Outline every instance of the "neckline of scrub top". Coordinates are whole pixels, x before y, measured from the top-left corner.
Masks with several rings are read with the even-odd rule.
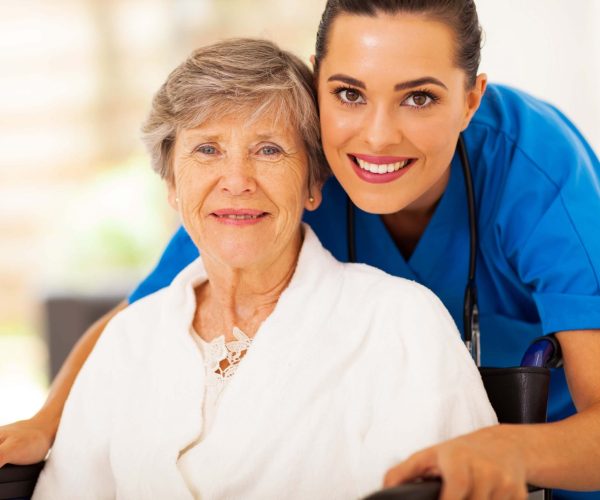
[[[402,276],[424,283],[428,283],[441,273],[446,273],[449,265],[452,266],[456,263],[447,261],[447,249],[455,238],[469,238],[468,229],[468,213],[463,172],[456,153],[451,162],[448,184],[426,228],[410,258],[406,260],[397,247],[380,216],[368,213],[356,208],[355,212],[357,261],[374,265],[393,275]],[[387,256],[384,261],[372,262],[362,259],[366,255]],[[468,264],[468,255],[464,255],[464,261]],[[460,267],[464,264],[456,262]]]

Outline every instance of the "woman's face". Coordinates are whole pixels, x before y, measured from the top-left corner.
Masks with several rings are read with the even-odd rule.
[[[245,112],[240,115],[216,118],[196,128],[181,130],[176,137],[173,160],[174,181],[169,184],[169,202],[179,212],[184,226],[202,254],[205,262],[210,261],[235,269],[263,268],[274,264],[280,259],[295,260],[300,244],[300,222],[304,208],[315,209],[319,201],[309,203],[307,160],[302,140],[297,131],[275,122],[274,117],[268,114],[249,124]]]
[[[318,90],[324,151],[335,175],[356,205],[367,212],[386,214],[404,209],[429,210],[435,205],[446,187],[450,164],[459,134],[467,125],[478,106],[485,87],[486,77],[481,74],[473,90],[465,90],[466,75],[463,70],[455,66],[453,32],[445,24],[414,15],[400,14],[371,17],[343,14],[334,20],[329,36],[327,54],[319,66]]]

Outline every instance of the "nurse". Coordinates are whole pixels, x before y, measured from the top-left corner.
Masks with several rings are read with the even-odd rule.
[[[563,349],[565,370],[554,374],[549,418],[561,422],[535,426],[499,426],[428,449],[388,473],[387,485],[432,472],[444,476],[448,498],[501,498],[504,479],[561,488],[599,488],[600,480],[600,166],[594,153],[571,123],[556,108],[510,88],[487,85],[487,76],[476,74],[480,57],[480,32],[475,7],[472,1],[392,1],[330,0],[325,9],[318,34],[314,64],[317,81],[324,150],[335,177],[324,186],[322,207],[305,217],[336,257],[348,260],[346,193],[358,207],[353,226],[356,258],[393,274],[417,280],[433,290],[441,298],[461,327],[464,291],[468,272],[469,240],[467,197],[456,143],[462,131],[471,165],[478,216],[479,246],[477,277],[484,366],[516,366],[530,341],[541,334],[555,333]],[[579,415],[568,417],[576,411],[569,396],[567,380]]]
[[[488,84],[486,75],[477,73],[480,56],[481,33],[473,0],[329,0],[319,28],[314,63],[318,88],[324,149],[335,176],[324,185],[322,206],[305,217],[326,247],[340,260],[348,260],[347,196],[356,204],[354,225],[356,259],[427,285],[442,299],[460,328],[469,254],[468,214],[463,175],[455,147],[462,132],[473,174],[479,231],[477,273],[483,365],[516,366],[528,343],[537,336],[555,332],[563,350],[565,369],[554,374],[549,412],[550,424],[519,426],[502,425],[476,432],[421,452],[387,473],[386,485],[429,474],[443,475],[445,498],[504,498],[503,491],[525,481],[547,487],[586,490],[600,488],[600,303],[600,162],[574,126],[555,108],[514,89]],[[89,330],[70,357],[55,384],[46,405],[33,419],[0,429],[0,462],[41,460],[51,443],[69,386],[113,311]],[[129,298],[129,303],[169,284],[172,278],[198,254],[183,228],[174,236],[155,270]]]

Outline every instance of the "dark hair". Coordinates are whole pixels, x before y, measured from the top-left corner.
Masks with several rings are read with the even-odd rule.
[[[481,41],[481,31],[474,0],[328,0],[317,32],[315,62],[315,72],[318,73],[320,63],[327,53],[328,36],[333,22],[338,15],[345,14],[369,16],[373,17],[380,13],[392,14],[401,13],[422,14],[444,23],[452,29],[455,35],[456,45],[455,62],[457,66],[464,70],[467,77],[467,86],[472,87],[475,82],[480,61]]]

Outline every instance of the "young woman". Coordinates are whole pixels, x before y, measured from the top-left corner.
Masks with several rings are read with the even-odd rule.
[[[537,335],[555,332],[563,350],[565,369],[554,376],[550,406],[550,424],[526,426],[502,426],[474,433],[421,452],[388,473],[388,485],[425,474],[442,474],[447,498],[503,498],[502,488],[525,481],[554,488],[600,489],[600,286],[600,166],[597,158],[573,125],[555,108],[513,89],[487,84],[487,76],[477,74],[480,55],[480,29],[473,0],[332,0],[327,3],[319,30],[314,62],[317,79],[324,150],[336,178],[325,183],[321,208],[305,217],[326,246],[339,260],[348,260],[347,195],[356,205],[353,227],[356,259],[379,267],[395,275],[413,278],[437,292],[460,327],[469,253],[468,209],[457,143],[462,132],[471,166],[479,230],[477,278],[481,324],[483,365],[517,365],[526,345]],[[43,457],[55,433],[62,406],[73,379],[106,322],[101,321],[89,330],[66,364],[43,410],[33,419],[5,428],[0,453],[13,461],[33,461]],[[130,302],[170,283],[173,276],[196,256],[190,238],[180,229],[154,272],[130,297]],[[567,381],[578,413],[568,397]]]

